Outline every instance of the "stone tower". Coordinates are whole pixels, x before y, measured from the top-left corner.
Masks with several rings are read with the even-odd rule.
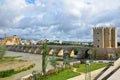
[[[99,48],[117,48],[117,28],[113,27],[96,27],[94,28],[93,29],[93,33],[94,43],[94,47]]]
[[[118,42],[117,39],[117,28],[112,28],[111,33],[111,47],[113,47],[117,48],[118,47],[117,42]]]

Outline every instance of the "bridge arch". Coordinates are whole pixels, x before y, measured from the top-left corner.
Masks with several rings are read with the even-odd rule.
[[[49,48],[48,53],[50,54],[48,55],[53,55],[54,51],[54,49],[53,48]]]
[[[62,57],[63,57],[64,52],[63,54],[63,48],[62,47],[58,49],[58,53],[57,56]]]

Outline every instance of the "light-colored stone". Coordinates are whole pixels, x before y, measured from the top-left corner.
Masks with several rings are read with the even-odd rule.
[[[120,57],[118,60],[114,62],[114,66],[109,67],[98,79],[99,80],[101,80],[109,74],[120,66]]]
[[[120,69],[118,69],[114,74],[107,79],[108,80],[120,80]]]
[[[15,45],[20,44],[21,40],[20,38],[15,35],[13,36],[7,36],[5,35],[3,40],[0,40],[0,44],[5,45]]]
[[[28,74],[30,75],[27,75],[21,78],[21,80],[30,80],[31,79],[33,75],[32,74]]]
[[[113,27],[95,27],[97,28],[93,28],[93,33],[94,43],[94,47],[99,48],[117,48],[117,28]]]

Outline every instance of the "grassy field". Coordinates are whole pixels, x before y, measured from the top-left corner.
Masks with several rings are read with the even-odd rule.
[[[51,75],[46,77],[47,78],[43,78],[43,80],[66,80],[73,77],[80,75],[80,73],[85,73],[85,64],[80,64],[80,66],[81,67],[77,68],[77,72],[73,72],[73,70],[71,69],[67,69],[56,74]],[[106,66],[109,64],[101,63],[92,63],[91,66],[91,71],[93,71]]]

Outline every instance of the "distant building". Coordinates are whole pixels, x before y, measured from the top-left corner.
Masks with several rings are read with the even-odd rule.
[[[58,40],[49,40],[48,44],[49,43],[61,44],[62,42]]]
[[[82,44],[78,41],[74,42],[76,41],[63,41],[62,44],[76,44],[74,45],[78,44]]]
[[[37,43],[37,41],[33,40],[31,40],[31,44],[33,45],[36,45]]]
[[[117,48],[117,28],[113,27],[96,27],[94,28],[93,29],[93,33],[94,43],[94,47],[99,48]]]
[[[81,42],[81,45],[84,46],[93,46],[93,42]]]
[[[50,41],[46,39],[45,40],[41,40],[37,41],[36,45],[37,44],[38,45],[42,44],[47,43]]]
[[[31,41],[29,40],[21,40],[21,45],[30,45]]]
[[[0,44],[5,45],[16,45],[20,44],[21,40],[20,38],[15,35],[13,36],[6,36],[6,35],[5,33],[4,39],[0,40]]]
[[[21,45],[36,45],[37,43],[37,41],[35,40],[21,40]]]

